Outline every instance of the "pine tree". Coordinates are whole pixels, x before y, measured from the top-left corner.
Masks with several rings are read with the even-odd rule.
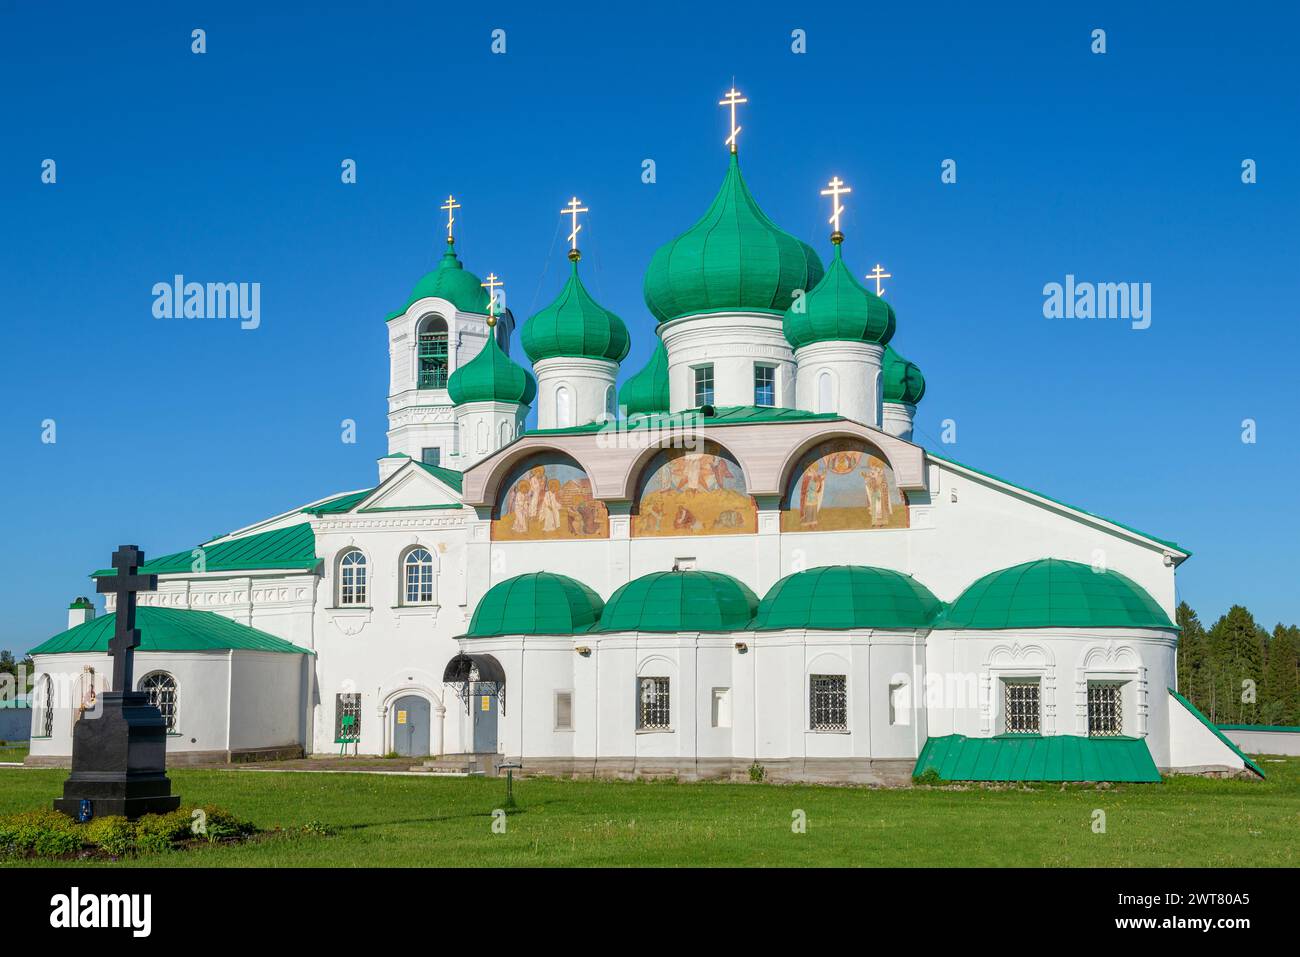
[[[1178,691],[1205,712],[1210,706],[1207,635],[1195,611],[1185,602],[1181,602],[1176,611],[1176,621],[1180,628],[1177,662]]]
[[[1258,700],[1263,678],[1264,649],[1256,623],[1246,607],[1235,605],[1210,630],[1208,636],[1209,663],[1212,674],[1210,719],[1215,723],[1258,724]]]
[[[1260,722],[1267,724],[1293,726],[1300,725],[1300,629],[1295,626],[1285,627],[1278,623],[1268,643],[1260,712]]]

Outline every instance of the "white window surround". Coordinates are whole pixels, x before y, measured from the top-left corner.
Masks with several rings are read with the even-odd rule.
[[[428,608],[437,604],[438,563],[433,550],[416,542],[402,551],[399,562],[399,585],[400,607]],[[412,573],[419,568],[417,582],[422,584],[427,577],[428,588],[418,587],[416,598],[412,598]]]
[[[981,734],[988,736],[1002,733],[1003,707],[1002,685],[1004,680],[1039,678],[1040,684],[1041,720],[1040,734],[1045,735],[1056,734],[1056,671],[1054,655],[1045,645],[1016,643],[1000,644],[991,649],[980,675],[981,712]]]
[[[570,733],[575,731],[573,689],[556,689],[553,695],[553,730],[557,732]],[[564,719],[567,712],[567,721]]]
[[[334,608],[342,610],[369,608],[370,588],[370,560],[363,550],[353,544],[341,550],[333,565],[335,576],[333,586]]]

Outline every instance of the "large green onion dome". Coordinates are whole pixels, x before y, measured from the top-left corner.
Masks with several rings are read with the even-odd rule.
[[[750,311],[782,313],[791,306],[795,290],[809,290],[820,281],[825,270],[816,252],[807,244],[780,229],[758,206],[741,176],[737,156],[733,152],[723,185],[703,218],[682,235],[656,250],[644,279],[644,298],[651,312],[661,323],[686,315],[723,311]]]
[[[530,405],[536,394],[536,383],[531,374],[508,357],[498,345],[494,326],[491,326],[485,347],[467,363],[454,371],[448,379],[447,388],[449,396],[454,404],[488,401],[509,402]]]
[[[630,346],[630,338],[626,326],[618,316],[602,307],[592,298],[579,277],[577,254],[571,256],[572,269],[568,280],[558,297],[549,305],[528,320],[521,333],[521,345],[532,362],[555,357],[581,357],[619,362],[626,356]]]
[[[883,379],[883,398],[884,402],[905,403],[915,405],[921,401],[925,392],[925,380],[918,366],[897,353],[891,345],[886,345],[882,363]]]
[[[860,284],[843,261],[839,242],[834,246],[834,258],[824,278],[786,311],[783,324],[785,336],[794,349],[821,341],[857,341],[885,345],[895,333],[896,319],[892,307]]]
[[[947,629],[1078,628],[1115,627],[1171,629],[1175,627],[1157,601],[1137,583],[1115,570],[1098,570],[1084,563],[1044,558],[997,571],[976,580],[946,610],[934,627]]]
[[[756,595],[744,584],[726,574],[703,571],[664,571],[649,574],[633,580],[617,589],[607,602],[596,630],[603,632],[639,631],[652,632],[706,631],[710,632],[743,630],[749,625],[758,601]]]
[[[405,313],[412,304],[421,299],[432,297],[444,299],[452,303],[458,311],[482,315],[488,312],[488,296],[478,277],[466,270],[455,253],[453,242],[448,240],[446,249],[437,267],[419,280],[404,307],[389,316],[390,320]]]
[[[645,414],[668,411],[670,403],[667,353],[662,341],[656,337],[655,349],[647,365],[625,382],[619,392],[619,402],[626,410],[626,415]]]
[[[864,566],[838,565],[810,569],[787,576],[773,585],[760,604],[752,627],[757,630],[797,628],[830,629],[928,629],[943,608],[942,603],[924,586],[911,577],[892,570]]]
[[[467,637],[484,637],[504,635],[570,635],[584,632],[599,619],[603,604],[597,593],[585,584],[567,576],[546,572],[535,572],[512,577],[490,588],[477,605],[467,633]]]

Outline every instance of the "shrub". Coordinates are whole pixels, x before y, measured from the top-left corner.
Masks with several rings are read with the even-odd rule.
[[[914,776],[913,781],[917,784],[932,786],[942,785],[944,782],[937,769],[933,767],[929,767],[919,775]]]
[[[252,833],[255,829],[251,822],[241,820],[223,808],[213,805],[205,805],[197,809],[202,811],[205,819],[205,832],[195,835],[213,842],[227,838],[238,837]],[[192,821],[195,808],[186,809]]]
[[[178,842],[191,836],[191,820],[190,811],[184,807],[164,814],[146,814],[136,822],[136,847],[140,852],[153,853],[168,851]]]
[[[135,849],[136,837],[135,826],[123,816],[109,816],[94,819],[86,825],[82,836],[84,841],[112,855],[122,856]]]
[[[33,852],[40,856],[58,856],[74,852],[80,848],[82,842],[75,823],[68,817],[51,809],[23,813],[0,818],[0,853],[7,856],[22,855]]]
[[[748,768],[748,774],[751,782],[760,783],[766,778],[766,770],[764,766],[755,760]]]

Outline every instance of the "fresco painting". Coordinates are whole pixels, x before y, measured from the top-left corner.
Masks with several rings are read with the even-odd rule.
[[[755,533],[757,529],[757,509],[753,498],[748,495],[743,471],[729,453],[712,443],[706,443],[701,450],[675,449],[661,450],[651,459],[643,473],[632,523],[632,534],[637,537]]]
[[[594,498],[590,478],[578,465],[563,455],[544,454],[529,458],[512,470],[503,483],[499,494],[497,513],[492,523],[492,539],[498,541],[608,538],[608,512],[604,503]]]
[[[899,490],[892,470],[886,461],[863,443],[848,439],[824,441],[804,454],[794,471],[782,513],[782,530],[788,532],[888,528],[906,528],[910,524],[906,498]]]

